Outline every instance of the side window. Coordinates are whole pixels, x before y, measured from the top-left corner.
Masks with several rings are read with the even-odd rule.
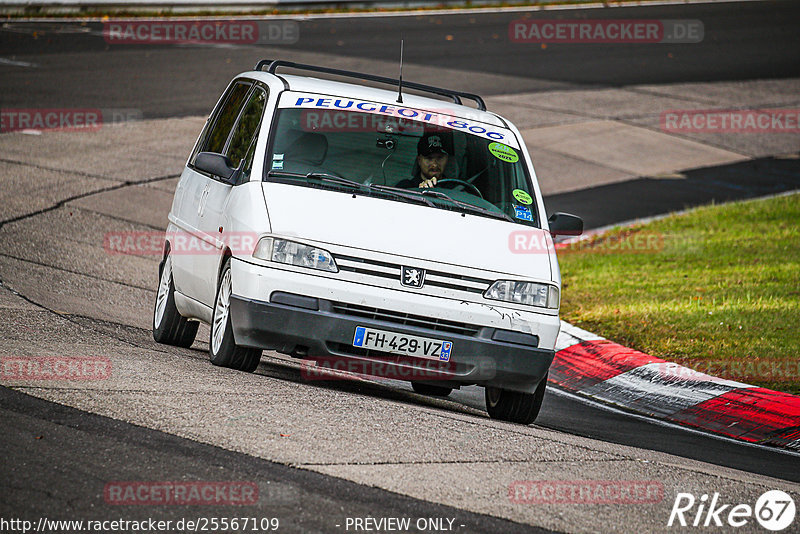
[[[243,183],[249,181],[251,176],[252,164],[254,159],[256,144],[255,142],[252,142],[244,158],[242,166],[242,171],[238,183]]]
[[[248,150],[254,145],[254,141],[261,121],[267,97],[266,93],[260,88],[256,88],[251,95],[235,128],[227,152],[227,154],[232,163],[233,167],[237,168],[248,153]],[[252,163],[252,155],[246,162],[246,166],[249,162],[248,168],[244,169],[249,176],[249,167]]]
[[[211,128],[199,151],[223,153],[227,139],[241,108],[243,102],[250,88],[250,84],[242,83],[236,83],[229,93],[225,101],[218,111]]]

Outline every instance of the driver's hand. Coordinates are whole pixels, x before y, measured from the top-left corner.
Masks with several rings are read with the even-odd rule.
[[[437,182],[437,177],[433,177],[427,180],[423,180],[419,187],[420,188],[431,188],[435,186]]]

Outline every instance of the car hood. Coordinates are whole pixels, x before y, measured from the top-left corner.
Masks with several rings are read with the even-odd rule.
[[[289,184],[266,182],[262,184],[272,232],[276,235],[345,247],[489,271],[496,273],[541,280],[552,280],[549,254],[553,253],[554,248],[547,232],[506,221],[403,202]]]

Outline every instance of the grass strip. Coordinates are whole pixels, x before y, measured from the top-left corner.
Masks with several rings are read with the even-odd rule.
[[[703,207],[630,228],[618,228],[558,251],[563,281],[562,319],[624,345],[708,374],[800,395],[800,193],[772,198]]]

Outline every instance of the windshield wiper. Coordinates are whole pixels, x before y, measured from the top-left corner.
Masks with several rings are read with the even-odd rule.
[[[421,195],[427,195],[446,200],[458,206],[467,211],[494,218],[506,220],[512,222],[516,222],[509,215],[503,212],[497,212],[478,206],[457,200],[442,192],[425,189],[421,191]]]
[[[413,194],[407,190],[388,186],[383,186],[374,184],[366,185],[362,183],[345,178],[321,172],[312,172],[307,174],[295,173],[287,171],[277,170],[269,170],[267,177],[278,176],[307,179],[314,179],[323,182],[333,183],[346,186],[353,189],[362,190],[367,189],[391,195],[397,198],[401,198],[418,203],[422,203],[431,207],[436,207],[431,201],[417,194]]]
[[[416,202],[420,202],[430,207],[435,207],[434,203],[418,193],[405,189],[381,185],[371,184],[369,187],[370,189],[391,194],[394,196],[410,200]]]
[[[366,186],[362,183],[352,180],[338,176],[325,173],[311,172],[304,176],[307,178],[312,178],[327,182],[340,184],[349,186],[353,188],[362,189]]]
[[[333,183],[347,186],[351,188],[361,190],[365,188],[364,184],[345,178],[321,172],[312,172],[305,174],[276,170],[270,170],[267,175],[268,177],[275,176],[310,179],[314,179],[322,182]]]
[[[324,182],[342,185],[358,190],[368,189],[390,194],[396,197],[416,202],[420,202],[430,207],[435,207],[435,204],[425,197],[430,196],[440,199],[446,200],[463,209],[470,212],[494,218],[502,219],[512,222],[516,222],[510,216],[503,212],[497,212],[457,200],[442,192],[425,189],[418,191],[374,184],[366,185],[362,183],[330,174],[319,172],[311,172],[307,174],[297,173],[279,170],[270,170],[266,176],[279,176],[295,178],[313,179]]]

